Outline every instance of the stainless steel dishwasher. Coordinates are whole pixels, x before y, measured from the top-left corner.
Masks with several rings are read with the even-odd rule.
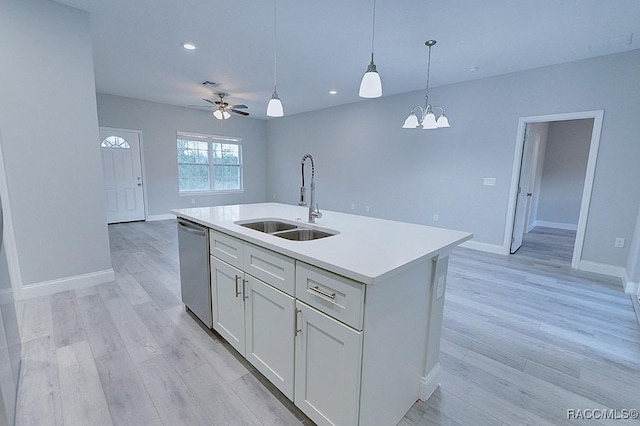
[[[177,218],[181,285],[182,302],[208,327],[212,327],[209,248],[208,228],[186,220]]]

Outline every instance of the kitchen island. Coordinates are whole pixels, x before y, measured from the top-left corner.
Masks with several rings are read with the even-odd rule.
[[[306,414],[318,424],[361,425],[396,425],[417,399],[427,399],[438,386],[440,368],[438,358],[448,258],[452,248],[473,237],[470,233],[328,211],[314,224],[306,223],[307,208],[274,203],[262,203],[172,210],[176,216],[209,228],[210,276],[213,327]],[[243,226],[254,221],[275,221],[334,234],[316,240],[298,241]]]

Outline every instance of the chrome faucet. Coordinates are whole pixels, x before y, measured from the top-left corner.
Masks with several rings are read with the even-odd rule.
[[[311,173],[310,194],[308,220],[309,223],[315,223],[316,218],[321,218],[322,214],[319,210],[318,204],[316,202],[314,210],[315,192],[315,185],[314,181],[315,169],[313,157],[308,153],[303,156],[301,161],[302,171],[302,185],[300,191],[300,197],[299,206],[307,206],[306,197],[306,189],[304,181],[304,168],[305,162],[308,158],[311,162],[312,171]]]

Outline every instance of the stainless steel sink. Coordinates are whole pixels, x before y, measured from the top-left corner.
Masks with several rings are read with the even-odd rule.
[[[283,222],[276,221],[271,220],[259,221],[239,224],[242,226],[262,232],[267,233],[271,233],[288,230],[295,229],[296,225]]]
[[[297,241],[307,241],[314,240],[331,236],[337,234],[317,230],[313,229],[303,229],[299,228],[294,230],[282,232],[280,232],[273,235],[290,240]]]
[[[235,224],[261,232],[269,234],[278,237],[294,241],[309,241],[327,237],[339,234],[339,232],[328,229],[318,229],[305,227],[300,224],[287,222],[272,218],[249,220],[235,222]]]

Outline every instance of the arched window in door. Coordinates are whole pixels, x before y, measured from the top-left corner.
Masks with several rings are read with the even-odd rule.
[[[101,146],[103,148],[113,148],[130,149],[131,147],[129,143],[123,138],[118,136],[109,136],[102,141]]]

